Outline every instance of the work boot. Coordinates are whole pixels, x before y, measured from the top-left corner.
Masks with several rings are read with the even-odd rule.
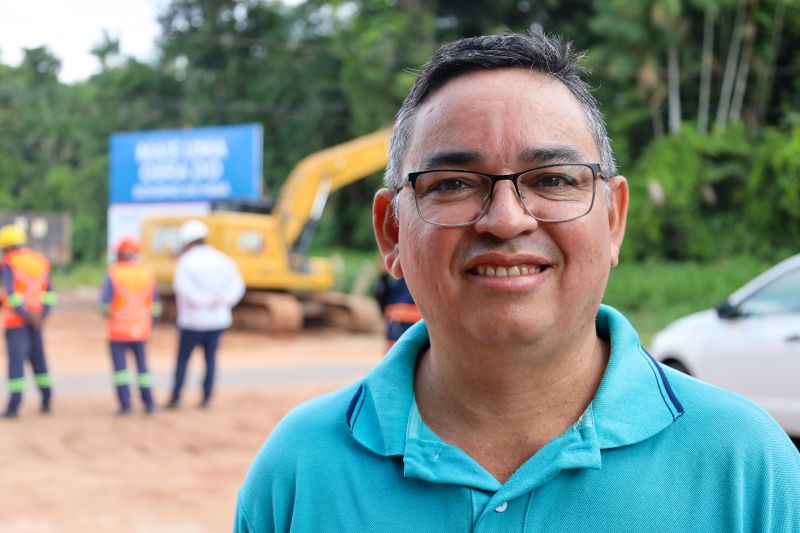
[[[21,404],[22,397],[20,392],[16,392],[11,394],[5,411],[2,416],[5,418],[18,418],[18,411]]]
[[[208,409],[210,406],[210,398],[206,397],[202,399],[202,400],[199,404],[199,408],[204,409]]]
[[[52,389],[49,387],[44,387],[40,389],[41,393],[41,403],[40,412],[44,414],[50,413],[51,409],[50,406],[52,394]]]
[[[177,398],[173,398],[166,404],[165,408],[171,410],[175,410],[179,408],[179,401]]]
[[[132,411],[130,406],[121,406],[123,407],[118,408],[116,412],[114,413],[118,416],[125,416],[130,415]]]

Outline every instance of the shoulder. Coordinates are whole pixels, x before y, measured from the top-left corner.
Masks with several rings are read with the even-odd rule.
[[[191,266],[197,263],[201,263],[203,261],[202,254],[199,249],[200,248],[196,246],[187,250],[180,254],[176,263],[176,269],[181,268],[191,268]]]
[[[289,514],[299,486],[312,486],[319,481],[320,474],[327,471],[332,460],[343,460],[345,455],[357,445],[352,438],[346,420],[347,410],[360,385],[356,383],[334,392],[307,401],[290,411],[276,426],[254,458],[238,496],[239,513],[251,524],[273,524]]]
[[[204,245],[197,246],[188,251],[185,255],[186,257],[198,262],[205,262],[212,261],[218,264],[220,263],[233,264],[233,260],[226,254],[214,247],[208,244],[202,244]]]
[[[731,391],[717,387],[675,370],[664,365],[660,365],[672,388],[685,410],[684,416],[694,421],[696,419],[703,420],[705,424],[712,424],[716,426],[728,427],[734,430],[739,430],[745,427],[756,427],[766,429],[771,429],[778,426],[773,418],[761,407],[747,398]]]
[[[800,507],[796,498],[800,491],[800,454],[778,423],[761,407],[745,397],[700,381],[669,368],[663,369],[685,411],[665,434],[665,438],[670,440],[673,461],[667,468],[686,474],[692,479],[695,490],[703,492],[698,487],[705,487],[707,494],[717,494],[710,501],[725,501],[728,508],[737,509],[741,519],[755,530],[794,531],[800,521]]]
[[[306,460],[340,447],[349,441],[350,434],[346,419],[348,407],[359,389],[360,383],[355,383],[336,391],[307,401],[292,409],[276,426],[258,453],[253,463],[250,473],[268,473],[300,460]]]
[[[212,255],[220,261],[233,265],[235,264],[234,260],[229,256],[221,251],[213,247],[208,246],[207,251],[210,255]]]
[[[785,432],[767,411],[749,399],[735,393],[701,381],[667,367],[662,367],[676,396],[684,407],[684,413],[674,424],[682,436],[684,449],[691,453],[692,447],[718,460],[727,462],[729,466],[760,471],[780,469],[784,472],[771,472],[782,477],[786,474],[795,475],[798,481],[795,485],[800,489],[800,455]]]

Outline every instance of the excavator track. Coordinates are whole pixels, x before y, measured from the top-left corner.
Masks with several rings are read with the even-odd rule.
[[[234,328],[253,331],[276,333],[283,333],[296,332],[302,329],[304,322],[304,315],[303,306],[296,296],[286,293],[263,291],[248,291],[242,300],[233,310]]]
[[[361,333],[374,333],[382,331],[384,327],[384,322],[378,304],[371,298],[351,294],[332,292],[310,294],[304,297],[304,307],[306,311],[306,322],[312,324],[319,323],[320,325],[338,328]]]
[[[377,303],[370,298],[350,294],[331,292],[304,295],[299,297],[294,294],[274,291],[247,291],[241,302],[233,310],[233,327],[240,330],[270,333],[291,333],[300,331],[304,326],[313,327],[330,327],[360,333],[377,333],[383,330],[384,322]],[[176,319],[176,308],[174,294],[161,294],[162,310],[161,321],[173,323]]]

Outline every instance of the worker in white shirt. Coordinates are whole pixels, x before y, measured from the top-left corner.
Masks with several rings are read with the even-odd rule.
[[[232,309],[242,297],[245,289],[243,281],[235,263],[227,256],[206,243],[208,228],[203,222],[193,219],[183,223],[179,230],[179,237],[181,248],[180,257],[177,263],[173,283],[177,307],[177,324],[179,331],[179,343],[172,395],[167,407],[171,409],[179,408],[181,390],[184,383],[188,360],[194,348],[201,344],[204,351],[206,366],[201,407],[208,407],[211,398],[214,382],[216,353],[221,333],[232,324]]]

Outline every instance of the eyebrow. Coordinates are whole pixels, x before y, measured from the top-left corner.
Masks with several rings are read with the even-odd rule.
[[[520,161],[532,164],[545,164],[557,162],[579,162],[583,159],[580,153],[575,149],[566,145],[560,145],[551,147],[537,148],[526,148],[520,151],[518,158]]]
[[[425,157],[422,161],[421,168],[426,169],[438,168],[450,166],[457,166],[466,165],[479,162],[483,159],[480,152],[476,151],[448,150],[439,150]]]
[[[566,145],[559,145],[550,147],[536,148],[525,148],[520,151],[517,157],[519,161],[528,164],[547,164],[555,162],[578,162],[582,160],[581,154],[575,149]],[[421,168],[426,169],[444,168],[450,166],[460,166],[479,163],[485,159],[480,152],[469,150],[439,150],[422,159]]]

